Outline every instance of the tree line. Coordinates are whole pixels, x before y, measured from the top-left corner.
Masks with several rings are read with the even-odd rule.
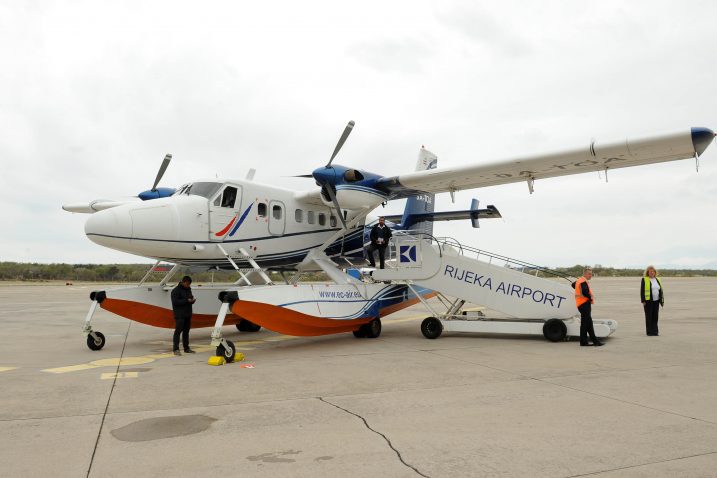
[[[34,263],[0,262],[0,281],[57,281],[74,282],[139,282],[145,275],[153,264],[70,264],[62,263],[50,264]],[[235,271],[227,270],[216,270],[218,271],[192,272],[191,276],[195,282],[219,282],[224,283],[237,281],[238,276]],[[309,274],[304,277],[308,280],[327,280],[323,274]],[[166,272],[154,272],[150,280],[157,282]],[[281,280],[281,276],[277,272],[271,274],[273,280]],[[172,279],[177,281],[177,275]],[[171,265],[165,269],[170,270]]]
[[[152,264],[70,264],[62,263],[50,264],[34,263],[0,262],[0,281],[56,281],[137,282],[141,280],[150,268]],[[593,270],[596,277],[639,277],[644,273],[644,269],[616,268],[594,265]],[[193,280],[203,282],[234,282],[237,278],[235,271],[222,271],[192,273]],[[660,275],[666,277],[717,276],[717,270],[709,269],[660,269]],[[576,265],[568,268],[555,268],[556,271],[575,277],[581,277],[584,265]],[[323,275],[317,273],[308,280],[320,280],[324,279]],[[157,272],[154,277],[157,281],[161,274]]]

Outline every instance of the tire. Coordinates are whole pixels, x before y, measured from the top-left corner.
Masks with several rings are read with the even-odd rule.
[[[222,343],[217,347],[215,355],[224,357],[227,363],[233,362],[235,357],[236,349],[233,342],[227,340],[226,342],[230,348],[226,349]]]
[[[353,331],[353,335],[357,338],[365,338],[366,336],[366,332],[365,325],[363,325],[358,329]]]
[[[97,336],[98,340],[97,342],[90,333],[87,336],[87,345],[91,350],[95,351],[99,350],[103,348],[106,342],[105,336],[100,332],[94,331],[94,334]]]
[[[365,328],[367,338],[376,338],[380,336],[382,327],[380,319],[376,318],[364,326]]]
[[[247,320],[243,319],[236,325],[237,329],[242,332],[258,332],[261,328],[261,326],[255,324]]]
[[[543,327],[543,334],[545,338],[549,341],[553,342],[557,342],[561,341],[565,339],[567,335],[567,328],[565,324],[562,320],[558,319],[550,319],[546,321]]]
[[[443,329],[442,323],[437,318],[433,317],[428,317],[422,322],[421,327],[421,331],[424,336],[428,339],[435,339],[439,337],[442,333]]]

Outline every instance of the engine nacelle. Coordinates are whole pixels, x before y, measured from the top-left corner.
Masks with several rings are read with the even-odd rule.
[[[367,207],[374,208],[388,200],[387,196],[376,190],[371,188],[354,185],[338,185],[336,188],[336,196],[338,201],[342,208],[351,209],[358,209]]]

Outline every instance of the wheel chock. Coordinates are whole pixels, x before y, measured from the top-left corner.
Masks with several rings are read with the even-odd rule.
[[[223,365],[227,362],[223,356],[211,356],[208,360],[208,365],[219,366]]]
[[[244,360],[245,357],[243,353],[239,352],[236,352],[234,358],[234,362],[238,362]]]

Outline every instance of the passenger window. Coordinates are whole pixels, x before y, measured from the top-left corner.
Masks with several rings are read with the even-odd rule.
[[[319,213],[318,218],[319,225],[324,226],[326,223],[326,217],[324,213]]]
[[[330,227],[336,227],[337,223],[337,220],[335,216],[333,215],[331,215],[330,218]]]
[[[272,208],[272,212],[273,218],[278,220],[282,218],[282,210],[281,206],[277,205],[274,205]]]
[[[315,216],[314,211],[308,211],[307,216],[307,222],[310,224],[314,224],[315,222]]]
[[[264,203],[259,203],[257,209],[257,213],[259,217],[266,217],[267,215],[267,205]]]
[[[303,210],[301,209],[296,209],[295,212],[295,220],[297,223],[301,223],[303,220]]]
[[[229,186],[225,188],[222,196],[221,207],[230,208],[234,208],[235,203],[237,194],[237,188]]]
[[[213,205],[218,207],[220,205],[222,197],[220,194],[213,202]]]

